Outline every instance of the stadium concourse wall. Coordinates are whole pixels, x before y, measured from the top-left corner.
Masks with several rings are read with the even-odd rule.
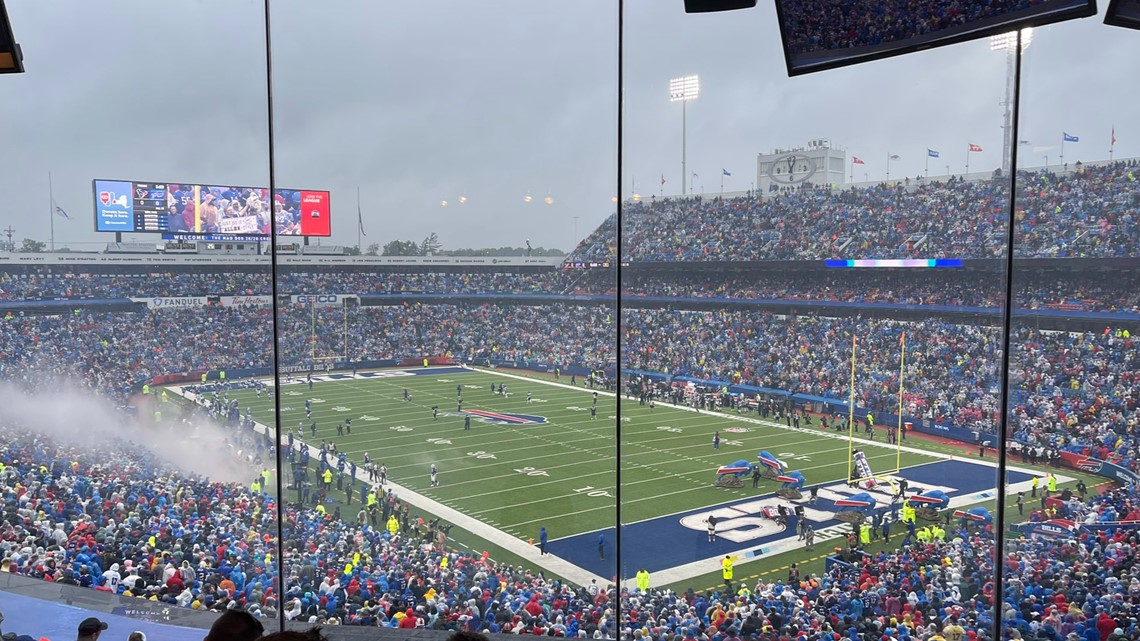
[[[661,382],[682,382],[722,389],[727,389],[728,393],[749,396],[760,394],[787,399],[796,407],[814,406],[814,410],[822,413],[850,415],[849,401],[826,397],[748,385],[733,384],[728,382],[684,376],[675,376],[657,372],[624,368],[623,373],[643,376]],[[996,434],[980,432],[959,426],[915,417],[903,417],[903,422],[913,431],[966,444],[977,444],[983,441],[997,443]],[[1060,456],[1061,463],[1071,468],[1105,477],[1123,485],[1140,485],[1140,476],[1117,464],[1069,451],[1061,451]],[[870,414],[878,425],[897,425],[900,419],[897,414],[878,412],[855,405],[854,416],[859,420]]]
[[[142,631],[148,638],[166,641],[200,641],[213,623],[221,614],[217,611],[186,608],[142,597],[129,597],[78,586],[67,585],[0,571],[0,592],[3,596],[4,628],[11,632],[36,638],[67,639],[74,637],[79,621],[94,615],[110,624],[104,638],[125,639],[131,631]],[[451,635],[450,630],[402,629],[338,625],[321,627],[323,635],[333,641],[443,641]],[[307,620],[287,621],[286,628],[292,630],[307,630],[313,626]],[[268,630],[275,629],[276,617],[261,619]],[[518,635],[488,634],[491,639],[516,639]]]

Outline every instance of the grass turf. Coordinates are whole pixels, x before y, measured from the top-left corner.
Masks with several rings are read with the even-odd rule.
[[[552,384],[539,378],[522,379],[484,371],[316,382],[311,392],[306,384],[283,385],[281,425],[294,432],[299,421],[305,426],[303,440],[314,445],[329,439],[360,465],[367,451],[374,462],[387,464],[389,479],[523,540],[536,538],[540,524],[560,538],[612,526],[618,513],[616,460],[621,459],[621,522],[630,523],[757,495],[749,484],[740,489],[713,488],[715,468],[739,459],[753,461],[764,448],[805,474],[809,484],[837,482],[847,477],[848,446],[845,440],[786,429],[779,424],[724,413],[694,412],[659,404],[652,410],[634,400],[621,399],[620,443],[617,437],[617,398],[600,393],[596,418],[591,418],[592,390]],[[473,416],[471,431],[463,430],[464,418],[457,413],[456,386],[462,386],[463,410],[541,416],[546,422],[518,424],[488,423]],[[822,546],[815,553],[793,552],[751,563],[748,576],[775,575],[794,560],[822,568]],[[244,390],[230,393],[262,423],[274,424],[274,407],[269,399]],[[892,471],[896,465],[896,452],[862,443],[876,472]],[[931,455],[901,452],[902,468],[941,458],[940,445],[915,441],[907,445],[931,450]],[[494,549],[474,533],[454,532],[454,537],[472,549]],[[310,398],[318,431],[314,440],[303,407]],[[337,436],[336,425],[351,416],[352,435]],[[429,471],[433,462],[439,469],[440,486],[431,487]],[[712,576],[685,582],[693,586],[716,585]],[[506,383],[509,397],[491,391],[491,384]],[[711,438],[720,431],[721,448],[714,451]],[[772,492],[773,481],[763,481],[760,492]],[[439,406],[440,416],[433,419],[432,406]]]

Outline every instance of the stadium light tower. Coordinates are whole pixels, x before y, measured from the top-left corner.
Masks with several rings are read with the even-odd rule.
[[[672,79],[669,86],[671,102],[682,102],[682,152],[681,193],[683,197],[686,193],[687,165],[687,142],[686,119],[686,103],[697,98],[699,94],[699,78],[696,74]]]
[[[1005,98],[1000,104],[1005,107],[1003,126],[1003,155],[1002,162],[1003,174],[1009,175],[1011,169],[1009,165],[1014,144],[1013,135],[1013,101],[1018,34],[1016,31],[991,36],[990,43],[991,51],[1005,51],[1007,58],[1007,72]],[[1033,40],[1033,28],[1021,29],[1021,52],[1025,51]]]

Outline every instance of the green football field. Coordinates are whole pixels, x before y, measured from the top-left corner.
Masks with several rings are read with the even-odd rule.
[[[295,433],[298,422],[304,425],[304,440],[312,445],[331,439],[359,465],[367,452],[373,461],[387,465],[389,479],[523,540],[536,536],[540,524],[562,537],[609,527],[614,522],[617,492],[616,401],[613,395],[599,394],[596,418],[591,418],[592,390],[547,382],[485,371],[451,372],[443,374],[315,382],[311,392],[305,384],[282,385],[282,426]],[[757,494],[749,481],[743,489],[714,488],[715,469],[739,459],[754,461],[759,450],[767,450],[804,474],[811,484],[839,481],[847,476],[848,445],[846,440],[787,428],[777,423],[758,421],[754,414],[739,416],[694,412],[659,404],[652,410],[634,400],[621,399],[621,522],[628,523],[719,504]],[[468,432],[457,410],[457,388],[462,385],[463,411],[541,416],[546,422],[517,424],[487,423],[476,415]],[[273,406],[267,397],[236,391],[243,409],[250,406],[258,423],[273,424]],[[865,448],[875,472],[894,470],[897,454],[893,449]],[[930,456],[905,452],[900,455],[903,467],[936,460]],[[310,399],[318,434],[313,440],[303,406]],[[337,436],[336,425],[352,417],[352,435]],[[440,485],[432,488],[428,471],[434,462],[439,471]],[[491,392],[491,384],[506,383],[508,397]],[[759,491],[770,492],[778,485],[765,479]],[[721,449],[713,449],[713,433],[720,431]],[[440,416],[433,419],[432,406],[439,406]],[[412,400],[404,401],[405,388]]]
[[[547,527],[552,539],[578,550],[571,563],[587,569],[582,562],[599,530],[611,537],[614,521],[647,527],[697,560],[704,554],[690,539],[704,534],[679,526],[679,518],[752,498],[770,497],[780,484],[765,478],[755,490],[747,479],[740,489],[715,488],[716,468],[741,460],[756,462],[758,452],[765,449],[805,476],[809,485],[833,486],[847,478],[850,446],[845,433],[820,432],[818,423],[798,430],[748,414],[699,412],[659,403],[654,409],[602,392],[598,396],[596,417],[590,416],[594,391],[568,381],[504,370],[417,369],[380,371],[370,377],[316,378],[312,389],[300,381],[281,385],[282,428],[295,434],[299,421],[304,427],[302,441],[318,447],[322,440],[332,440],[359,466],[367,452],[373,461],[387,465],[389,480],[475,520],[451,532],[455,544],[473,550],[489,550],[494,558],[511,563],[536,563],[504,542],[537,540],[540,525]],[[876,474],[890,475],[900,463],[903,469],[949,459],[975,459],[970,446],[912,439],[901,452],[885,446],[881,429],[874,444],[857,435],[855,446],[863,450]],[[821,571],[824,548],[811,553],[788,548],[757,559],[742,576],[758,577],[780,572],[792,561]],[[274,406],[268,396],[244,390],[230,393],[264,425],[274,424]],[[705,576],[701,570],[673,587],[718,583],[715,573]],[[310,399],[318,431],[313,439],[303,406]],[[426,518],[438,515],[431,506],[415,505],[412,511]],[[353,433],[338,436],[336,426],[351,417]],[[432,487],[429,472],[433,462],[439,470],[439,486]],[[491,384],[506,383],[509,396],[492,393]],[[334,487],[327,507],[345,499]],[[594,566],[587,571],[605,577],[613,571]],[[992,468],[969,468],[966,473],[989,474]],[[457,385],[462,388],[462,414],[457,407]],[[464,414],[472,414],[471,430],[464,430]],[[713,433],[720,432],[720,449],[713,449]],[[352,507],[341,516],[352,519],[358,508]],[[495,543],[493,529],[508,537]],[[432,406],[439,406],[439,418],[433,418]],[[956,479],[945,479],[945,485],[957,485]]]

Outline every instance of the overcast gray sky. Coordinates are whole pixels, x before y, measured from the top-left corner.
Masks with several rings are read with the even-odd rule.
[[[532,244],[568,249],[612,212],[616,186],[617,6],[612,0],[494,0],[420,0],[408,2],[274,0],[272,30],[278,186],[332,191],[334,243],[356,244],[356,187],[361,189],[367,243],[439,235],[446,248]],[[25,51],[26,75],[0,78],[0,187],[4,196],[0,227],[13,226],[18,238],[48,239],[48,172],[52,174],[55,198],[73,220],[56,219],[56,244],[103,243],[112,238],[93,232],[93,177],[264,186],[268,184],[262,4],[259,0],[180,0],[159,6],[145,0],[62,1],[7,0],[13,27]],[[969,142],[985,148],[970,159],[972,171],[1000,167],[1005,59],[979,41],[789,80],[786,74],[771,2],[746,12],[685,16],[681,0],[630,0],[626,2],[624,196],[659,192],[662,174],[667,195],[680,189],[681,113],[666,97],[669,78],[700,73],[702,96],[688,107],[688,164],[708,193],[718,191],[721,168],[731,171],[725,190],[746,190],[756,174],[756,153],[826,137],[864,159],[871,179],[883,179],[888,152],[902,156],[891,167],[892,176],[921,174],[928,146],[941,152],[930,173],[962,172]],[[1134,115],[1140,85],[1130,78],[1124,61],[1140,59],[1140,33],[1102,25],[1099,17],[1039,29],[1026,57],[1022,131],[1030,166],[1056,160],[1059,145],[1062,129],[1082,140],[1065,148],[1067,161],[1106,159],[1112,125],[1116,125],[1116,158],[1140,155],[1140,130]]]

